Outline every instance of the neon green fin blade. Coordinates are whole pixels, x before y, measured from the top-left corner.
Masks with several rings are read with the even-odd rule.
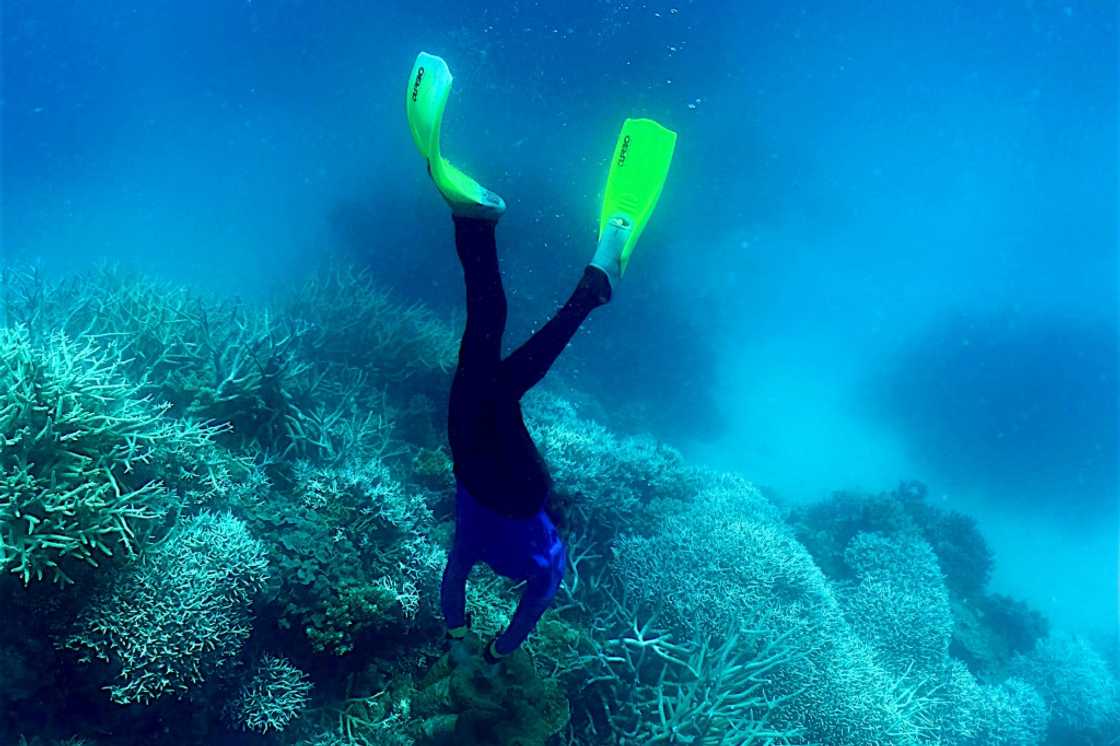
[[[485,204],[493,199],[487,190],[442,157],[440,149],[440,136],[443,116],[452,86],[453,77],[446,62],[440,57],[422,51],[416,59],[409,80],[406,96],[406,111],[412,138],[421,155],[427,159],[431,175],[441,193],[450,201],[457,204]]]
[[[409,80],[406,96],[406,110],[412,137],[417,148],[424,158],[440,157],[440,133],[443,115],[454,79],[445,61],[439,57],[422,51],[416,59]]]
[[[649,119],[630,119],[625,120],[615,148],[607,181],[600,219],[599,234],[601,238],[608,220],[617,216],[624,217],[632,226],[631,233],[622,251],[621,267],[624,271],[633,250],[658,201],[671,164],[677,137],[676,133]]]

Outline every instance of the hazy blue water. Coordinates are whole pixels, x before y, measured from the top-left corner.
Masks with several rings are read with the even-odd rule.
[[[421,49],[445,55],[458,78],[445,129],[445,150],[510,202],[500,235],[513,312],[511,342],[553,309],[590,253],[599,196],[616,127],[626,115],[651,115],[681,133],[677,158],[662,205],[615,303],[599,314],[558,371],[585,387],[609,391],[616,417],[799,499],[842,487],[886,488],[904,476],[924,479],[945,503],[979,515],[999,555],[995,586],[1028,598],[1065,626],[1115,627],[1117,534],[1117,92],[1116,5],[1097,2],[866,2],[733,4],[720,2],[558,3],[71,2],[6,0],[3,7],[3,254],[61,270],[109,257],[228,292],[255,295],[337,250],[369,264],[407,296],[450,310],[460,301],[448,223],[408,138],[401,97],[412,58]]]

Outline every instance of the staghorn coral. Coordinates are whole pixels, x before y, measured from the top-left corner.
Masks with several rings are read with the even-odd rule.
[[[796,615],[832,599],[812,560],[779,525],[752,520],[758,509],[754,506],[765,501],[757,492],[742,495],[738,504],[728,495],[697,503],[688,511],[665,518],[662,531],[654,537],[624,537],[614,544],[615,568],[627,592],[638,599],[658,602],[666,621],[692,633],[721,634],[738,623],[749,624],[757,615]]]
[[[333,525],[346,527],[352,534],[372,537],[373,532],[386,533],[382,545],[428,530],[433,521],[432,513],[420,495],[410,490],[395,478],[384,458],[376,457],[363,460],[349,460],[337,466],[324,466],[305,461],[297,461],[293,470],[295,495],[310,509]]]
[[[1105,731],[1116,727],[1120,710],[1120,684],[1100,654],[1083,638],[1057,632],[1039,640],[1031,653],[1017,655],[1010,666],[1012,674],[1035,688],[1041,696],[1050,712],[1050,737],[1056,741],[1078,739],[1088,743],[1097,743],[1093,739],[1096,735],[1104,743]]]
[[[885,667],[898,676],[913,670],[932,671],[939,667],[947,656],[953,627],[948,594],[936,557],[928,544],[915,537],[889,538],[880,534],[861,533],[851,541],[845,553],[845,559],[858,581],[844,587],[840,596],[845,615],[852,627],[875,651]]]
[[[983,687],[987,695],[986,716],[980,729],[979,741],[997,746],[1028,746],[1041,743],[1045,740],[1049,719],[1049,713],[1043,700],[1035,688],[1021,679],[1011,678],[996,686],[990,685]]]
[[[17,574],[25,584],[46,577],[69,583],[76,562],[97,566],[99,557],[111,556],[115,547],[133,552],[142,536],[141,525],[157,517],[163,509],[173,503],[160,479],[167,476],[181,488],[201,483],[200,475],[174,468],[176,457],[206,448],[215,430],[188,424],[175,425],[160,417],[165,408],[154,404],[120,372],[125,363],[116,349],[103,349],[90,340],[75,342],[61,334],[52,335],[40,346],[32,344],[26,327],[0,328],[0,512],[0,569]]]
[[[604,547],[620,533],[649,533],[655,530],[662,513],[675,510],[705,486],[718,482],[738,482],[732,486],[724,484],[732,490],[755,491],[749,482],[687,467],[678,451],[648,436],[617,437],[600,423],[579,416],[575,407],[565,399],[538,392],[529,392],[524,401],[527,424],[553,474],[556,490],[552,506],[563,525]]]
[[[1044,742],[1048,715],[1040,696],[1031,686],[1018,679],[1010,679],[1000,685],[984,685],[979,683],[962,662],[948,658],[931,680],[936,688],[935,703],[930,713],[934,729],[930,741],[947,746],[1036,746]]]
[[[305,633],[316,651],[331,651],[338,656],[353,651],[358,635],[371,632],[380,635],[398,634],[414,619],[419,603],[419,595],[415,587],[405,582],[400,584],[386,575],[374,580],[363,579],[347,581],[327,593],[325,601],[308,615]]]
[[[283,307],[285,313],[307,325],[308,333],[301,342],[306,355],[327,364],[360,369],[367,373],[378,387],[387,383],[401,384],[412,379],[441,380],[453,367],[457,358],[458,338],[454,330],[422,306],[401,304],[375,283],[368,271],[348,266],[326,267],[308,279],[304,285],[291,295]]]
[[[328,383],[299,352],[307,326],[295,319],[275,316],[269,309],[254,308],[235,301],[221,301],[185,288],[124,272],[114,267],[104,267],[51,284],[32,273],[13,273],[4,287],[6,302],[16,309],[13,314],[32,326],[34,338],[60,332],[114,346],[121,352],[121,370],[138,383],[142,392],[169,404],[170,415],[228,424],[222,439],[241,447],[251,446],[280,453],[290,450],[306,455],[336,444],[325,442],[325,428],[346,414],[347,389],[344,382],[330,381],[337,395],[329,402]]]
[[[582,742],[616,742],[622,744],[671,743],[700,743],[779,744],[800,742],[801,729],[795,725],[772,723],[785,698],[769,692],[771,671],[803,655],[781,636],[768,640],[756,630],[731,631],[721,636],[677,636],[656,624],[655,614],[642,619],[640,607],[614,601],[612,612],[597,616],[580,663],[581,693],[576,728]],[[597,703],[598,707],[587,708],[586,700]]]
[[[264,734],[274,731],[284,731],[292,721],[302,715],[308,704],[312,687],[306,675],[285,658],[265,654],[227,707],[227,717],[236,725],[242,729]]]
[[[427,617],[434,616],[440,575],[446,560],[445,551],[430,540],[435,520],[422,495],[398,481],[384,460],[373,458],[358,462],[347,462],[335,467],[298,461],[294,469],[294,493],[307,511],[329,527],[332,544],[351,546],[362,558],[354,572],[356,577],[335,584],[336,591],[322,607],[323,619],[328,625],[312,625],[307,628],[316,645],[328,645],[343,653],[352,646],[352,636],[368,629],[388,629],[412,626],[423,604]]]
[[[776,730],[801,734],[805,739],[834,744],[872,744],[880,736],[902,743],[918,738],[923,732],[924,713],[930,702],[920,682],[907,682],[883,669],[870,648],[850,629],[829,584],[807,552],[781,523],[762,523],[750,516],[768,514],[757,505],[761,495],[745,495],[738,507],[728,498],[698,501],[679,514],[664,519],[662,531],[651,537],[626,537],[615,544],[615,569],[627,595],[645,602],[666,633],[685,638],[724,640],[729,635],[749,636],[755,649],[782,651],[779,661],[767,670],[766,682],[760,691],[767,701],[780,703],[766,713],[766,722]]]
[[[267,561],[263,545],[249,535],[244,523],[230,515],[204,512],[177,525],[166,538],[142,553],[127,570],[115,576],[82,613],[62,645],[79,653],[82,663],[97,660],[115,663],[119,668],[118,681],[107,688],[114,703],[148,703],[168,694],[182,695],[233,661],[251,632],[251,602],[267,580]]]
[[[974,520],[955,511],[948,511],[928,503],[926,486],[918,481],[901,482],[894,491],[876,494],[847,492],[836,492],[830,499],[795,509],[789,518],[798,538],[810,551],[817,562],[830,578],[843,579],[852,577],[843,557],[848,544],[857,534],[866,532],[894,536],[916,535],[932,547],[950,590],[955,595],[971,599],[980,599],[989,579],[993,562],[991,550],[979,532]]]
[[[5,269],[0,294],[10,324],[25,323],[34,341],[57,332],[116,346],[122,354],[122,369],[157,400],[170,403],[170,415],[232,425],[222,433],[222,441],[240,448],[262,449],[276,455],[278,463],[288,456],[336,461],[380,440],[392,418],[385,388],[390,384],[399,389],[401,410],[414,409],[413,402],[446,385],[446,373],[454,362],[458,342],[450,328],[423,308],[400,306],[364,274],[347,268],[326,269],[276,309],[217,299],[196,291],[108,267],[101,268],[52,283],[35,273]],[[432,432],[439,413],[428,407],[420,431]],[[398,386],[415,377],[415,385]]]

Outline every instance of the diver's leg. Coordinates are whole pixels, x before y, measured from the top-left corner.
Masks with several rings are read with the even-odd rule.
[[[501,363],[499,382],[518,399],[541,380],[572,338],[582,323],[593,309],[609,301],[611,294],[611,286],[607,274],[597,267],[588,265],[579,283],[566,303],[549,322]]]
[[[467,320],[460,346],[458,372],[469,375],[492,373],[499,363],[501,354],[501,342],[507,318],[507,303],[499,269],[495,233],[496,223],[488,220],[454,216],[456,250],[463,268],[466,290]]]

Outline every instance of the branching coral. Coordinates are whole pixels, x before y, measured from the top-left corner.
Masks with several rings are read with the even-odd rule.
[[[891,536],[916,536],[930,545],[937,556],[945,581],[953,592],[969,598],[978,598],[982,593],[990,575],[993,562],[991,551],[978,530],[974,520],[954,511],[948,511],[928,503],[926,487],[919,482],[902,482],[894,491],[878,494],[838,492],[828,500],[796,509],[790,517],[798,537],[830,578],[845,578],[849,569],[843,561],[843,554],[850,541],[859,533],[870,532]]]
[[[580,417],[570,402],[547,394],[530,392],[524,403],[528,425],[552,471],[557,489],[553,507],[563,515],[564,524],[605,546],[622,532],[647,532],[653,530],[666,502],[673,502],[676,508],[715,476],[688,468],[678,451],[649,437],[617,437],[598,422]],[[754,488],[743,481],[744,489],[753,492]]]
[[[198,292],[105,267],[52,284],[35,274],[5,270],[2,300],[13,325],[18,319],[29,325],[33,341],[56,332],[116,346],[122,354],[122,369],[141,385],[141,391],[171,405],[170,415],[231,424],[222,439],[236,445],[258,447],[276,455],[333,460],[380,440],[391,417],[383,386],[417,371],[438,371],[441,378],[454,360],[455,336],[426,310],[396,305],[366,277],[342,270],[324,273],[279,312],[211,298]],[[437,382],[428,379],[412,396],[423,394]]]
[[[332,604],[333,608],[377,610],[378,614],[364,613],[355,618],[371,621],[397,604],[406,622],[411,622],[419,612],[421,597],[432,607],[446,554],[428,539],[435,520],[421,494],[408,488],[394,477],[386,462],[377,457],[359,462],[347,462],[335,467],[318,466],[307,462],[298,462],[294,471],[295,491],[306,507],[333,527],[335,540],[343,536],[365,556],[363,568],[371,582],[349,585],[345,602]]]
[[[275,589],[280,625],[301,629],[316,650],[344,654],[352,650],[364,634],[386,637],[435,622],[439,581],[447,554],[433,538],[434,519],[421,493],[399,481],[384,460],[373,458],[330,466],[301,460],[293,465],[290,495],[272,494],[271,505],[249,510],[250,519],[268,544],[273,563],[279,571],[279,587]]]
[[[830,586],[807,552],[780,523],[754,521],[751,516],[768,514],[744,498],[737,509],[734,501],[718,494],[714,499],[695,501],[690,508],[663,521],[662,531],[651,537],[626,537],[615,544],[615,568],[629,595],[644,602],[663,618],[667,628],[696,636],[720,636],[730,630],[750,630],[759,644],[772,644],[779,639],[791,653],[769,671],[765,696],[776,705],[767,722],[802,733],[806,739],[839,744],[872,744],[885,735],[900,743],[916,739],[925,731],[924,718],[931,704],[927,686],[888,673],[848,625]]]
[[[309,701],[312,686],[306,675],[285,658],[265,654],[258,663],[252,673],[228,705],[227,715],[234,724],[246,730],[266,734],[272,731],[284,731],[294,719],[302,715]]]
[[[5,288],[8,301],[37,330],[58,330],[68,335],[114,345],[121,353],[121,369],[140,385],[143,392],[170,404],[171,414],[232,425],[224,434],[226,440],[279,453],[292,450],[301,455],[312,455],[325,446],[326,424],[347,414],[345,390],[331,400],[328,388],[343,389],[342,381],[326,381],[325,371],[317,370],[300,354],[308,324],[236,302],[221,302],[186,289],[121,272],[113,268],[104,268],[54,284],[42,282],[32,275],[16,275]]]
[[[1038,641],[1032,652],[1014,658],[1011,668],[1013,675],[1035,687],[1051,712],[1051,736],[1056,739],[1078,737],[1085,738],[1117,723],[1120,712],[1120,684],[1100,654],[1084,638],[1063,634],[1054,634]]]
[[[935,675],[936,693],[936,704],[930,714],[934,741],[945,746],[974,746],[980,744],[998,746],[1036,746],[1045,740],[1048,715],[1042,699],[1034,688],[1019,679],[1010,679],[1000,685],[981,685],[961,662],[949,659]]]
[[[25,583],[48,576],[63,583],[71,580],[65,565],[76,560],[96,565],[98,556],[110,556],[117,545],[131,551],[136,547],[137,524],[155,518],[165,502],[157,454],[181,447],[189,434],[199,446],[207,441],[210,433],[176,429],[160,418],[162,410],[142,395],[139,386],[121,376],[122,358],[113,350],[103,350],[89,340],[77,344],[61,334],[50,337],[42,347],[32,345],[25,327],[0,329],[0,495],[0,568],[18,574]]]
[[[374,532],[383,532],[381,544],[385,545],[430,528],[433,517],[423,498],[396,479],[385,460],[379,457],[362,460],[349,460],[337,466],[324,466],[305,461],[296,462],[293,472],[294,490],[305,506],[320,515],[333,525],[342,526],[355,537],[364,536],[372,541]]]
[[[600,631],[615,635],[598,644],[584,662],[591,674],[581,685],[591,689],[587,696],[603,698],[602,721],[586,717],[581,725],[587,740],[604,740],[604,725],[612,741],[627,744],[687,743],[708,744],[776,744],[792,742],[801,735],[800,729],[773,723],[771,718],[786,698],[770,694],[770,673],[802,654],[781,635],[768,639],[766,634],[748,628],[718,638],[706,635],[675,640],[671,633],[656,629],[654,615],[639,623],[639,612],[616,601],[614,614],[599,618]]]
[[[1044,702],[1034,687],[1019,679],[1012,678],[997,686],[989,685],[981,687],[985,700],[983,721],[978,730],[978,742],[995,746],[1029,746],[1043,743],[1046,737],[1049,715]]]
[[[188,317],[191,339],[184,341],[187,355],[176,374],[163,382],[179,399],[175,402],[186,412],[196,416],[231,424],[234,435],[251,440],[264,448],[282,453],[295,448],[297,452],[313,447],[315,395],[320,379],[316,377],[311,365],[299,356],[297,350],[302,329],[295,323],[274,320],[268,312],[253,313],[235,305],[230,307],[200,308]]]
[[[858,580],[841,594],[845,615],[855,631],[874,648],[883,664],[896,675],[915,669],[924,673],[937,669],[947,656],[953,624],[948,595],[936,557],[927,543],[915,537],[889,538],[879,534],[861,533],[850,542],[844,557]]]
[[[310,332],[302,342],[308,356],[329,364],[362,369],[379,385],[386,383],[401,383],[422,374],[445,373],[453,367],[457,356],[458,338],[453,329],[422,306],[400,304],[374,282],[368,272],[351,267],[337,267],[324,270],[310,278],[298,292],[293,293],[285,308],[288,314],[308,324]]]
[[[349,675],[340,701],[317,711],[320,727],[313,738],[298,742],[300,746],[411,746],[415,741],[409,733],[412,725],[412,700],[415,693],[410,678],[404,677],[392,681],[391,685],[366,694],[359,690],[354,675]]]
[[[663,531],[654,537],[624,537],[615,543],[616,570],[629,593],[642,600],[657,601],[672,624],[694,632],[721,633],[741,621],[757,616],[798,615],[832,602],[828,588],[811,559],[779,525],[753,520],[755,495],[747,494],[738,508],[725,496],[664,520]]]
[[[119,665],[118,682],[108,687],[113,701],[120,703],[150,702],[167,694],[182,694],[228,664],[237,654],[250,633],[252,600],[267,579],[267,561],[263,545],[251,537],[242,522],[228,514],[203,513],[179,523],[165,539],[144,551],[127,570],[115,576],[79,617],[71,634],[62,643],[81,654],[81,661],[101,660]]]
[[[401,630],[415,618],[419,605],[420,597],[417,588],[406,580],[402,581],[385,576],[370,581],[352,581],[328,590],[325,603],[310,612],[305,632],[313,647],[318,651],[329,650],[340,655],[350,652],[358,635],[367,632],[386,634]]]

